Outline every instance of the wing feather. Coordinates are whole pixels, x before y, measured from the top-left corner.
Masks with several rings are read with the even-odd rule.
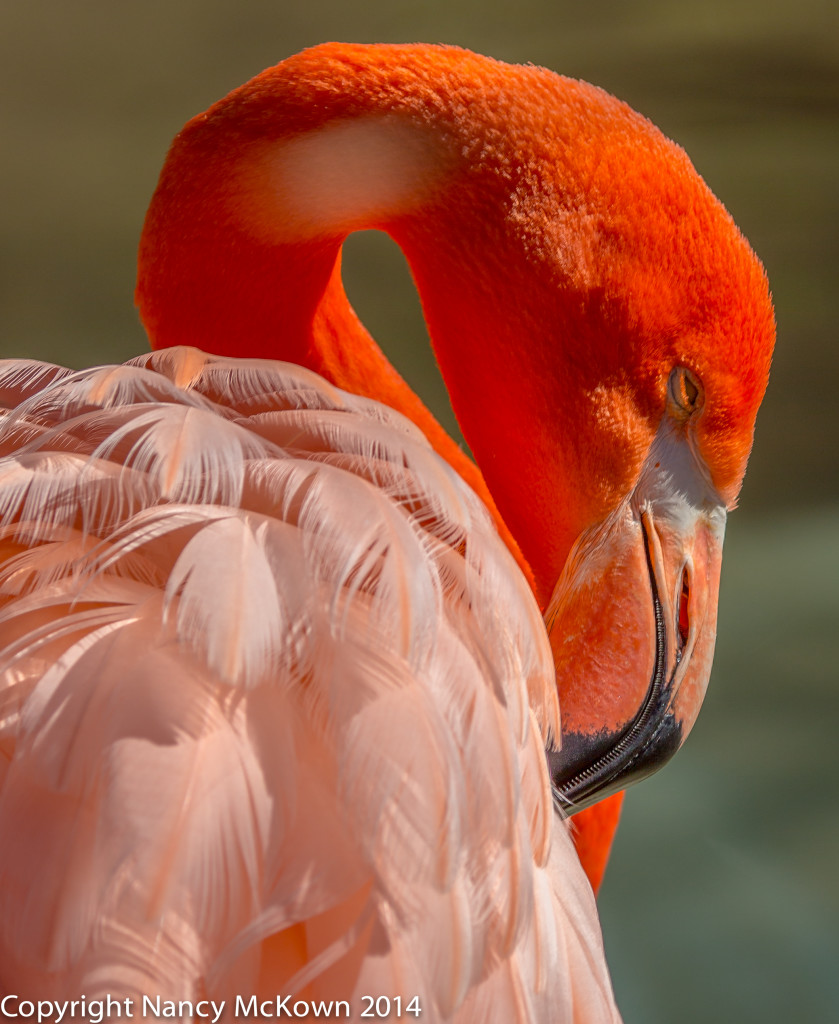
[[[343,393],[306,370],[265,360],[235,361],[175,348],[119,366],[79,372],[33,363],[0,364],[0,608],[0,834],[15,838],[0,845],[0,990],[43,997],[98,992],[183,998],[291,991],[309,997],[355,998],[360,992],[419,998],[427,1021],[616,1021],[591,895],[563,824],[554,820],[544,758],[545,743],[559,731],[551,655],[537,606],[481,503],[408,422],[384,406]]]

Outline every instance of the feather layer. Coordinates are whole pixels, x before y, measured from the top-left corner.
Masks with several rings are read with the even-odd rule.
[[[175,348],[120,366],[79,372],[23,361],[0,365],[0,637],[0,990],[44,998],[102,993],[184,999],[293,992],[304,998],[347,998],[359,1015],[361,993],[418,998],[424,1021],[616,1021],[591,893],[562,822],[554,821],[543,752],[559,723],[549,646],[537,607],[480,502],[407,421],[386,407],[342,393],[307,370],[268,361],[233,361]]]

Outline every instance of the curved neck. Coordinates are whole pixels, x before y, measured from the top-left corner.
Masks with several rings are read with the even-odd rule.
[[[457,90],[445,98],[424,84],[422,61],[399,59],[400,48],[325,47],[291,58],[255,79],[188,124],[173,144],[146,219],[141,243],[137,301],[153,347],[187,344],[225,355],[286,359],[310,367],[344,389],[383,401],[412,419],[440,452],[484,499],[521,566],[531,565],[537,597],[546,604],[577,526],[571,497],[558,509],[563,473],[556,420],[558,366],[540,342],[545,333],[539,316],[554,317],[555,287],[526,258],[527,241],[497,214],[509,201],[509,174],[501,148],[488,160],[470,151],[503,132],[505,112],[498,110],[484,83],[510,70],[484,59],[474,75],[483,89],[466,118]],[[459,421],[482,472],[458,448],[390,364],[355,316],[340,282],[340,247],[348,232],[365,227],[386,230],[402,247],[416,280],[432,340]],[[451,63],[466,82],[474,56],[454,50],[431,53],[427,59]]]

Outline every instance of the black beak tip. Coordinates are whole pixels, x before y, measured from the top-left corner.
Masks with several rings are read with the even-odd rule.
[[[648,721],[640,731],[634,728],[618,733],[601,732],[594,735],[563,733],[561,751],[547,751],[547,756],[555,806],[560,812],[570,816],[654,773],[672,757],[683,742],[682,727],[669,709],[657,720]]]

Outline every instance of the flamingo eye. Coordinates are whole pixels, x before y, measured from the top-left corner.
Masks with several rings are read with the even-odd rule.
[[[688,369],[680,366],[672,369],[668,382],[668,396],[672,414],[682,418],[689,416],[701,407],[704,395],[701,383],[695,375]]]

